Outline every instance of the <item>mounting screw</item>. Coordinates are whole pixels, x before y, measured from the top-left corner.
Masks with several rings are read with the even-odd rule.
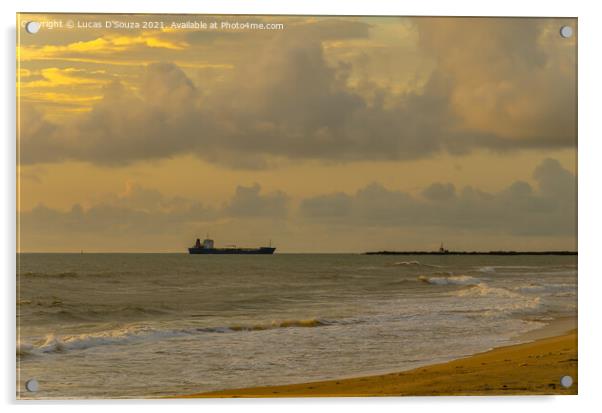
[[[560,29],[560,33],[561,37],[566,38],[570,38],[573,34],[573,30],[571,26],[562,26]]]
[[[26,390],[30,392],[37,392],[39,387],[39,384],[37,380],[35,379],[31,379],[27,381],[26,380],[25,386]]]
[[[568,388],[572,386],[573,382],[572,376],[566,375],[562,377],[561,376],[560,383],[563,387]]]
[[[40,30],[41,26],[39,22],[33,21],[29,21],[31,22],[26,23],[25,27],[26,31],[30,34],[34,34],[38,32]]]

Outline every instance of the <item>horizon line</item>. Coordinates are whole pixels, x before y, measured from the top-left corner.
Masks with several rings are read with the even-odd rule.
[[[509,253],[522,254],[552,254],[556,253],[561,254],[577,254],[579,250],[486,250],[460,250],[454,251],[450,250],[444,253],[434,250],[379,250],[377,251],[349,251],[317,252],[313,251],[285,252],[277,252],[273,255],[282,254],[348,254],[371,255],[423,255],[428,254],[435,255],[474,254]],[[77,254],[81,255],[86,254],[178,254],[191,255],[185,251],[89,251],[81,250],[79,251],[17,251],[16,254]]]

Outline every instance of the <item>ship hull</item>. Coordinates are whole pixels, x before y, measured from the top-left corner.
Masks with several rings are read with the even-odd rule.
[[[192,247],[188,249],[190,254],[203,254],[212,255],[216,254],[221,255],[269,255],[273,254],[276,248],[272,247],[250,248],[198,248]]]

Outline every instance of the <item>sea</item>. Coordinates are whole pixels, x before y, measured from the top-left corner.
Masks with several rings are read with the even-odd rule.
[[[151,398],[246,387],[295,383],[407,370],[421,366],[455,359],[500,346],[526,341],[525,333],[535,331],[562,317],[577,317],[577,256],[394,256],[347,254],[203,255],[173,254],[18,254],[17,258],[17,398],[25,399]],[[36,393],[25,390],[25,382],[34,378],[39,385]]]

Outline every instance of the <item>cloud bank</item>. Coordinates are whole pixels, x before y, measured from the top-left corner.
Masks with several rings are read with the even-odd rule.
[[[259,184],[236,187],[229,201],[217,206],[207,205],[200,201],[166,196],[157,191],[129,183],[124,193],[105,197],[102,201],[85,208],[77,204],[67,211],[59,211],[40,205],[30,211],[21,213],[21,239],[27,243],[53,242],[70,240],[76,245],[86,244],[89,248],[109,249],[112,244],[131,250],[141,246],[155,250],[168,250],[208,231],[216,231],[225,238],[258,236],[262,239],[285,237],[298,240],[294,246],[300,250],[313,251],[315,241],[304,232],[319,228],[323,242],[343,231],[353,239],[362,239],[362,234],[375,228],[382,237],[389,230],[448,235],[466,232],[475,237],[555,237],[576,239],[576,177],[553,159],[546,159],[534,169],[535,187],[524,181],[516,181],[500,192],[488,193],[469,186],[459,189],[450,183],[433,183],[415,195],[387,188],[377,183],[372,183],[350,194],[337,192],[306,198],[294,203],[283,191],[263,192]],[[128,245],[132,239],[140,239],[140,245]],[[344,240],[331,245],[346,245]],[[29,243],[22,246],[27,250]]]
[[[324,47],[324,41],[359,39],[370,39],[373,28],[363,23],[324,19],[312,23],[295,25],[260,44],[253,43],[254,59],[234,68],[219,85],[209,84],[209,78],[192,79],[175,63],[151,63],[140,69],[137,88],[119,81],[113,81],[104,87],[101,100],[87,113],[74,115],[70,123],[54,124],[28,104],[21,108],[21,161],[25,164],[78,160],[110,166],[167,158],[191,153],[207,161],[235,168],[267,168],[273,159],[314,159],[339,162],[359,160],[401,160],[422,158],[443,152],[457,154],[479,149],[502,151],[535,148],[567,148],[576,146],[575,47],[571,41],[561,43],[548,20],[524,19],[457,19],[420,18],[411,20],[418,34],[420,54],[434,62],[434,67],[423,87],[401,92],[375,87],[369,98],[349,79],[359,63],[353,59],[331,62]],[[179,42],[175,52],[194,53],[195,42]],[[235,37],[241,48],[246,47],[243,37]],[[363,84],[370,84],[370,74],[364,74]],[[365,60],[374,59],[367,51],[361,57]]]
[[[535,170],[533,176],[537,183],[537,189],[523,181],[516,181],[499,193],[488,193],[469,186],[457,190],[452,183],[434,183],[423,190],[419,198],[406,193],[387,189],[375,182],[351,195],[337,193],[306,199],[301,203],[300,212],[306,219],[342,225],[421,227],[450,228],[517,235],[574,235],[576,231],[576,178],[555,160],[546,158]]]

